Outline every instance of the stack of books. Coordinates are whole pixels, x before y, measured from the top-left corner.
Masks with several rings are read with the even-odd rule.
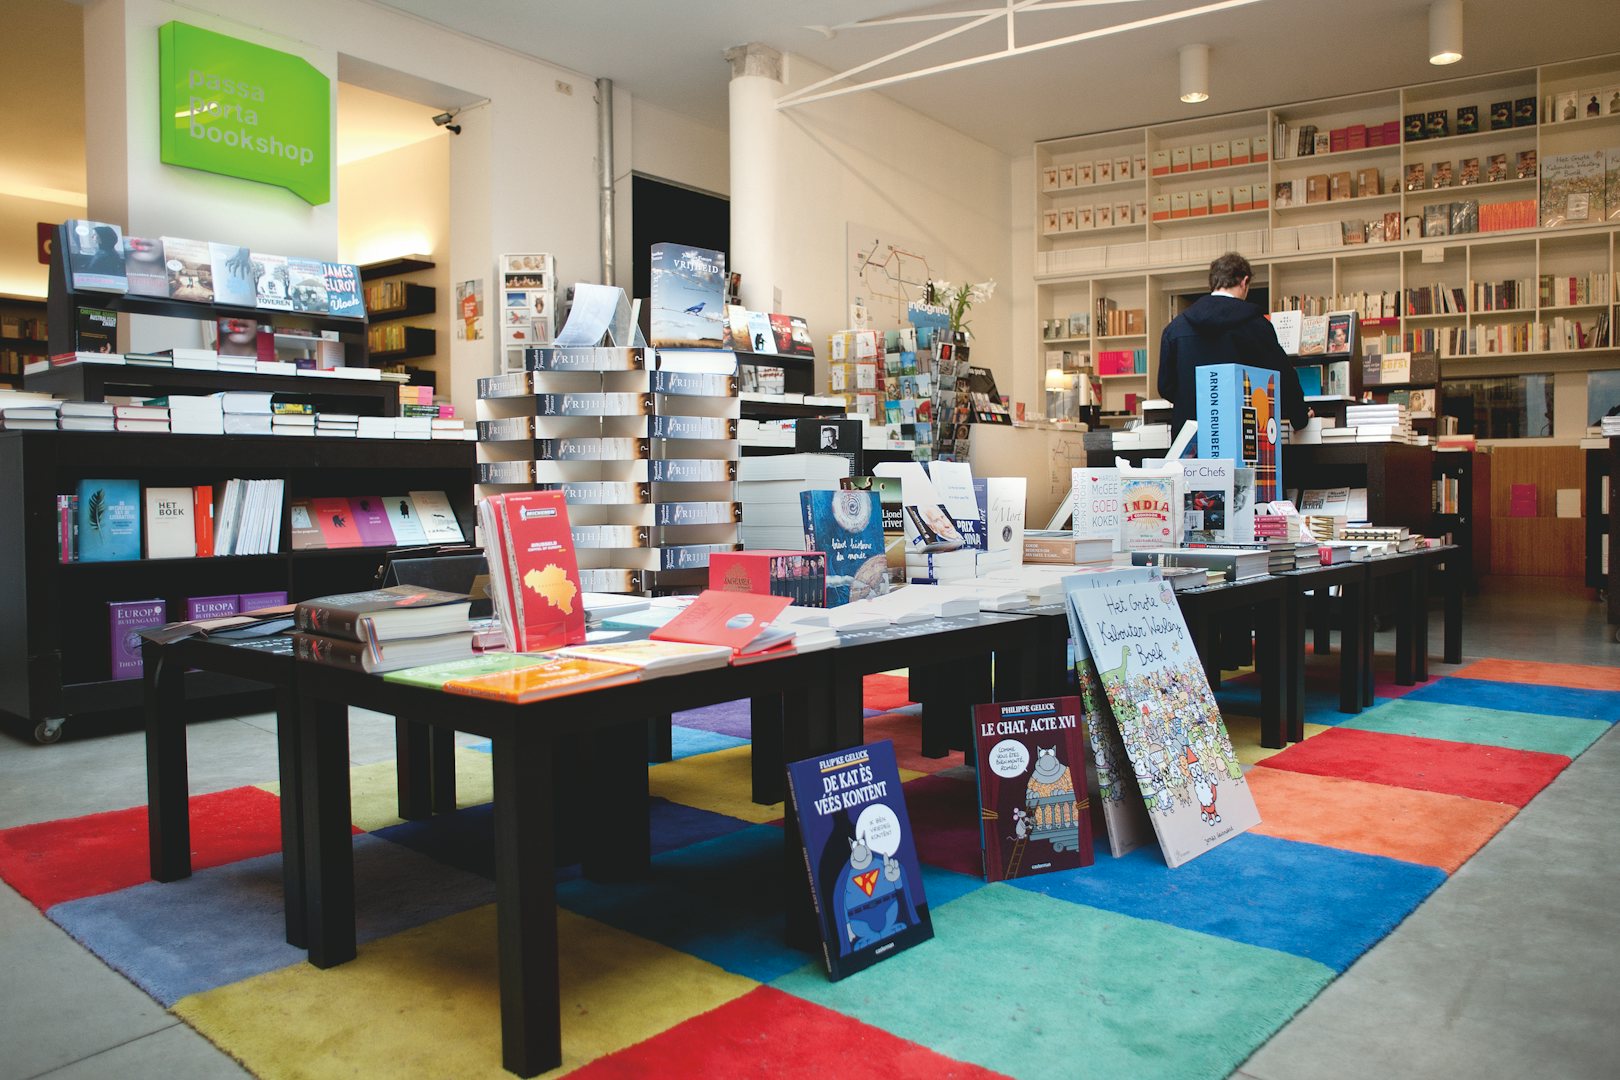
[[[1351,405],[1347,407],[1344,427],[1322,430],[1322,441],[1387,442],[1416,444],[1418,440],[1411,423],[1410,412],[1406,405],[1391,403]]]
[[[1264,548],[1220,547],[1202,548],[1167,548],[1132,552],[1132,564],[1140,566],[1185,567],[1201,568],[1211,571],[1219,571],[1227,581],[1237,581],[1266,576],[1271,570],[1272,552]]]
[[[298,604],[295,613],[294,654],[301,659],[370,672],[383,672],[468,658],[474,653],[468,596],[411,586],[393,586],[381,589],[322,597]]]
[[[316,413],[315,433],[317,436],[354,438],[358,435],[359,418],[356,414]]]
[[[806,491],[837,491],[840,479],[850,476],[850,464],[847,458],[830,454],[792,454],[775,456],[744,457],[738,463],[737,499],[743,505],[739,537],[746,550],[754,548],[800,550],[805,548],[804,515],[799,495]]]
[[[275,402],[271,408],[271,435],[313,437],[316,433],[316,416],[313,406],[307,404],[287,402]]]
[[[1600,433],[1602,437],[1609,438],[1620,436],[1620,415],[1608,415],[1601,418]]]

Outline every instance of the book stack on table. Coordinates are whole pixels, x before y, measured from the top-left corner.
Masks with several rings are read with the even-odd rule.
[[[295,612],[294,652],[298,658],[370,672],[382,672],[472,657],[474,648],[469,596],[402,585],[386,588],[328,596],[299,603]]]

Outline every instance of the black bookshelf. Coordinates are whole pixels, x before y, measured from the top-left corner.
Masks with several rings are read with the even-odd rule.
[[[317,376],[268,375],[211,371],[138,364],[75,363],[52,368],[26,376],[26,389],[48,393],[71,400],[100,401],[111,395],[209,394],[220,391],[254,391],[275,393],[280,399],[313,403],[317,410],[378,416],[395,415],[398,405],[398,392],[389,380],[356,380]]]
[[[1473,503],[1474,469],[1474,454],[1470,451],[1433,451],[1433,476],[1437,489],[1434,496],[1433,529],[1435,533],[1449,533],[1459,550],[1463,579],[1471,590],[1475,586],[1476,580],[1473,558],[1473,534],[1475,515]],[[1458,491],[1457,509],[1453,514],[1440,511],[1438,484],[1447,479],[1456,481]]]
[[[74,289],[67,262],[70,249],[67,224],[58,226],[50,264],[47,312],[50,354],[57,355],[75,352],[79,309],[83,308],[202,321],[233,317],[274,325],[335,332],[345,346],[346,358],[364,360],[366,319],[328,316],[314,313],[277,311],[223,304],[206,304],[163,297]]]
[[[406,255],[361,265],[359,269],[362,282],[435,268],[436,263],[427,257],[418,255]]]
[[[432,287],[409,282],[404,283],[406,302],[395,307],[380,309],[368,310],[368,319],[371,324],[435,314],[436,310],[436,296],[437,290]]]
[[[431,356],[436,353],[436,331],[430,328],[403,326],[405,344],[403,348],[371,351],[367,359],[373,364],[395,363],[410,359]]]
[[[1603,540],[1609,532],[1609,519],[1602,511],[1605,489],[1611,478],[1613,457],[1610,446],[1585,450],[1585,538],[1584,583],[1587,588],[1598,590],[1600,595],[1609,588],[1603,568],[1602,552]]]
[[[290,547],[289,506],[291,499],[444,490],[469,542],[475,521],[473,498],[474,444],[462,441],[422,441],[37,431],[0,431],[0,640],[0,708],[31,723],[40,741],[55,741],[64,717],[139,706],[142,681],[110,679],[108,602],[158,598],[168,601],[171,618],[184,617],[184,600],[191,596],[286,590],[293,601],[367,586],[375,579],[385,548],[277,552],[263,555],[141,560],[106,563],[60,563],[57,538],[56,495],[73,493],[80,479],[133,477],[146,486],[219,485],[232,478],[283,479],[282,537],[283,549]],[[193,697],[238,694],[254,688],[235,679],[199,680]]]
[[[1607,615],[1610,625],[1615,627],[1614,636],[1620,642],[1620,437],[1611,437],[1609,441],[1607,486],[1609,493],[1609,512],[1607,519],[1610,553],[1607,580]]]

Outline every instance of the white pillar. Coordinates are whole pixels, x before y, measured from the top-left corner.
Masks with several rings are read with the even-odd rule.
[[[729,89],[729,142],[730,256],[728,269],[742,273],[741,301],[749,310],[774,311],[777,196],[775,137],[777,121],[776,99],[783,93],[781,53],[767,46],[753,43],[729,48],[724,55],[732,68]]]

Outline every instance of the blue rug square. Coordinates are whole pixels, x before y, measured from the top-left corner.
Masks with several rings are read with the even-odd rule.
[[[376,831],[373,835],[404,846],[453,867],[493,880],[495,875],[494,860],[493,804],[484,804],[420,820],[406,822]],[[655,797],[649,797],[651,849],[654,854],[693,844],[748,827],[749,822]],[[577,878],[581,872],[576,864],[558,868],[558,880]]]
[[[645,881],[604,884],[577,879],[559,885],[558,903],[575,912],[701,958],[730,972],[765,982],[803,966],[811,958],[784,941],[785,889],[808,890],[808,882],[798,874],[787,875],[782,830],[772,825],[759,825],[654,857],[651,876]],[[923,889],[932,908],[982,887],[982,881],[956,873],[924,867]]]
[[[1604,721],[1611,724],[1620,721],[1620,692],[1570,687],[1525,684],[1449,676],[1412,690],[1403,700],[1453,704],[1516,712],[1525,712]]]
[[[305,952],[286,943],[280,853],[205,869],[184,880],[170,883],[149,882],[119,891],[56,905],[46,914],[74,938],[166,1007],[184,997],[304,961]],[[494,887],[491,881],[447,867],[398,845],[366,834],[354,838],[357,941],[364,943],[494,901]]]
[[[1011,884],[1033,892],[1306,957],[1341,971],[1394,927],[1447,878],[1441,869],[1323,846],[1244,833],[1172,871],[1156,848],[1142,848],[1114,860],[1100,844],[1094,867],[1018,879]]]

